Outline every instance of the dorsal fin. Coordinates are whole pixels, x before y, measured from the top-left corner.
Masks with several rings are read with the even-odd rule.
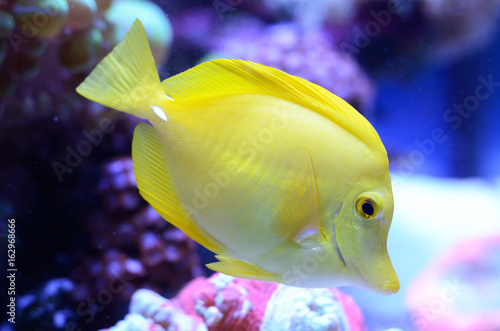
[[[280,70],[255,63],[250,61],[227,59],[218,59],[203,63],[186,71],[171,77],[161,83],[165,92],[176,101],[195,100],[226,95],[243,94],[260,94],[273,96],[299,104],[329,119],[355,136],[375,150],[385,150],[376,132],[368,121],[358,112],[344,100],[321,87],[298,77],[290,75]]]

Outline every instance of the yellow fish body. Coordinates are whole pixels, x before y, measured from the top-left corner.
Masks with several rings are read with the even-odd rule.
[[[399,291],[399,282],[387,253],[386,242],[393,212],[393,200],[386,151],[375,130],[361,115],[343,100],[318,86],[273,68],[242,60],[213,60],[160,82],[142,24],[137,20],[125,38],[97,67],[77,89],[78,93],[94,101],[148,120],[152,125],[140,123],[134,133],[132,153],[138,187],[141,194],[160,215],[216,254],[219,261],[208,265],[211,269],[235,276],[276,282],[303,287],[323,287],[352,285],[387,294]]]

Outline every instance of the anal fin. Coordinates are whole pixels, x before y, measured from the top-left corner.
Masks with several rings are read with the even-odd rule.
[[[182,207],[181,202],[176,193],[167,164],[160,138],[157,132],[152,126],[145,123],[140,123],[135,130],[133,139],[132,154],[134,166],[134,170],[139,190],[144,199],[166,220],[183,231],[186,235],[217,254],[224,254],[226,250],[223,245],[204,230],[193,220],[188,215]]]
[[[267,271],[254,264],[237,259],[221,255],[216,255],[216,257],[221,262],[218,262],[207,264],[207,267],[212,270],[223,273],[228,275],[242,278],[258,280],[267,281],[272,281],[276,282],[277,278],[276,274]]]

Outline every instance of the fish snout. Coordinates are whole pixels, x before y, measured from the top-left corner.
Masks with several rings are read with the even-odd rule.
[[[390,295],[398,292],[400,288],[399,279],[398,281],[397,275],[394,280],[389,280],[385,281],[378,286],[379,290],[384,294],[386,295]]]
[[[374,278],[368,278],[367,281],[372,284],[373,287],[375,287],[374,290],[382,294],[386,295],[390,295],[395,293],[399,291],[400,285],[398,277],[387,254],[387,252],[376,270],[379,271],[370,275]]]
[[[366,288],[378,293],[385,295],[390,295],[399,291],[400,287],[399,280],[388,255],[386,249],[381,249],[378,254],[362,256],[365,258],[361,260],[358,269],[365,283]]]

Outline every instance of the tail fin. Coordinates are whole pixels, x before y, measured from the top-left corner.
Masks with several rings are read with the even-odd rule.
[[[152,104],[158,104],[160,100],[170,99],[165,93],[162,87],[144,29],[140,21],[136,20],[124,39],[113,50],[110,54],[105,57],[85,80],[76,89],[79,94],[91,100],[112,108],[125,112],[144,119],[150,116]]]

